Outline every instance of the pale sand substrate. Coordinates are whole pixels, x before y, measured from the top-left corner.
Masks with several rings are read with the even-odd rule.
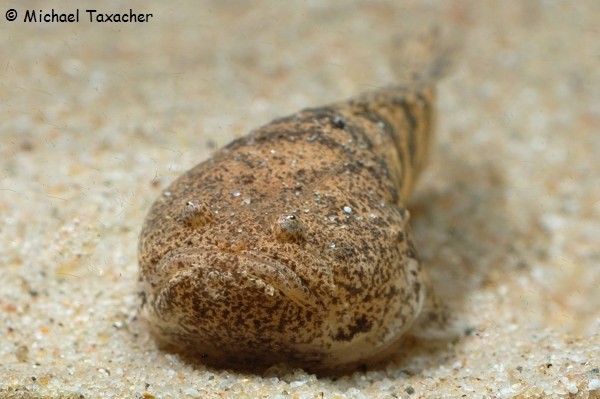
[[[251,6],[228,2],[133,3],[132,9],[155,14],[148,24],[91,24],[83,20],[77,24],[39,24],[1,21],[0,104],[0,397],[313,398],[600,398],[600,179],[600,58],[599,1],[425,2],[306,2],[285,8],[278,1],[262,1]],[[435,156],[411,203],[415,241],[441,295],[455,308],[468,333],[450,343],[410,340],[393,359],[374,369],[338,378],[319,378],[299,370],[272,369],[265,375],[243,374],[188,364],[176,356],[158,350],[136,313],[137,235],[147,208],[169,182],[222,145],[273,118],[332,101],[393,81],[393,36],[430,23],[455,27],[462,48],[451,74],[439,86],[439,128]],[[72,11],[74,5],[56,0],[52,3],[8,1],[0,11],[48,8]],[[94,7],[107,12],[128,11],[130,6],[107,1]]]

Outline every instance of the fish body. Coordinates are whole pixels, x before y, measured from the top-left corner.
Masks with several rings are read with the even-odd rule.
[[[349,369],[386,355],[414,324],[426,304],[426,280],[411,237],[406,203],[418,177],[427,161],[434,128],[434,86],[422,84],[384,88],[340,103],[309,109],[274,121],[234,141],[174,181],[154,203],[143,225],[139,245],[141,312],[159,342],[211,365],[239,368],[265,367],[282,362],[315,371]]]

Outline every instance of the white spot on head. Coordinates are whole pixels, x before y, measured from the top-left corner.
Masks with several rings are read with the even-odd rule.
[[[268,284],[266,284],[264,288],[264,291],[265,295],[270,296],[274,296],[276,291],[274,287],[272,285]]]
[[[353,213],[352,212],[352,208],[349,206],[344,206],[343,209],[344,213],[349,214]]]

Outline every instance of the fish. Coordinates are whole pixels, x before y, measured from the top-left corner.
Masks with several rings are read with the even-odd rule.
[[[273,121],[238,138],[173,181],[154,202],[144,222],[139,239],[139,284],[140,312],[160,346],[211,366],[238,369],[263,369],[282,363],[317,372],[352,370],[388,357],[409,333],[444,331],[451,317],[443,301],[435,296],[414,244],[407,205],[418,178],[428,162],[435,132],[435,87],[448,58],[443,52],[429,60],[410,82],[376,89],[344,101],[308,109]]]

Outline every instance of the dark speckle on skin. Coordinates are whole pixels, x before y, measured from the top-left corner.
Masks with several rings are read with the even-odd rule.
[[[371,329],[372,323],[365,315],[361,315],[358,319],[355,320],[353,324],[349,325],[346,330],[340,328],[337,334],[334,338],[335,341],[351,341],[356,335],[360,333],[367,332]]]

